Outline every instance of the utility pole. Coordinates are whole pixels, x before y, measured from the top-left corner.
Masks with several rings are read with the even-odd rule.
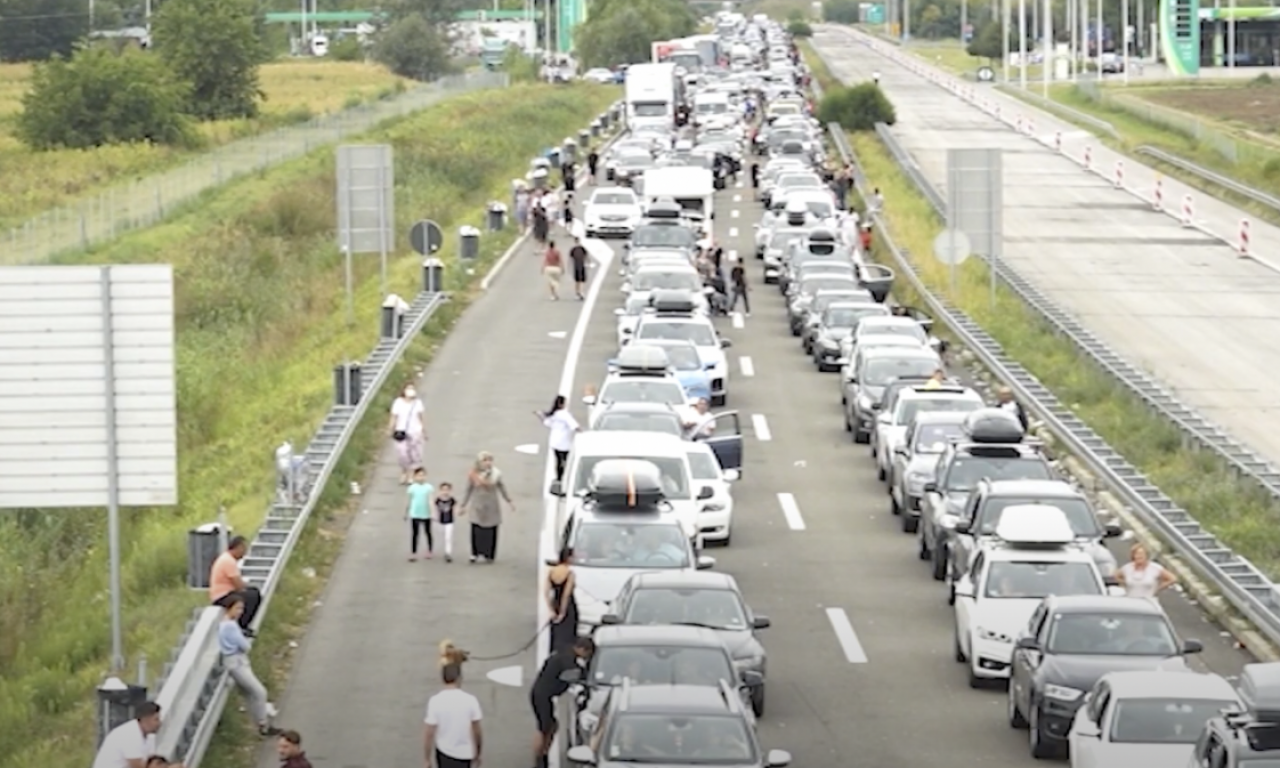
[[[1122,54],[1120,59],[1122,70],[1122,78],[1125,85],[1129,84],[1129,70],[1130,58],[1129,53],[1130,41],[1129,30],[1130,26],[1129,21],[1129,0],[1122,0],[1121,7],[1121,38]],[[1193,23],[1199,23],[1198,20],[1193,20]]]
[[[1001,0],[1002,10],[1001,26],[1002,46],[1002,81],[1007,84],[1010,80],[1009,62],[1010,56],[1011,0]]]
[[[960,31],[960,36],[962,47],[963,47],[967,44],[966,35],[968,20],[968,0],[961,0]]]
[[[1042,70],[1042,95],[1045,99],[1049,99],[1049,89],[1054,73],[1056,47],[1054,43],[1053,26],[1052,0],[1043,0],[1043,32],[1044,46]]]
[[[1027,61],[1028,57],[1027,24],[1027,17],[1026,0],[1019,0],[1018,6],[1019,16],[1019,52],[1020,86],[1025,91],[1028,87],[1028,80]]]

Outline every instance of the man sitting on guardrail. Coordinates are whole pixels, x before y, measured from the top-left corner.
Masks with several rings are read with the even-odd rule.
[[[211,569],[209,596],[212,604],[224,608],[235,598],[239,598],[245,606],[237,621],[246,636],[252,638],[255,634],[250,628],[253,620],[261,604],[262,598],[258,588],[247,584],[240,573],[240,561],[246,556],[248,549],[248,542],[243,536],[235,536],[230,540],[227,551],[216,559]]]
[[[156,735],[161,725],[160,706],[153,702],[144,702],[136,709],[135,718],[118,726],[108,733],[94,759],[93,768],[147,768],[156,749]],[[172,764],[171,768],[182,768],[181,764]]]

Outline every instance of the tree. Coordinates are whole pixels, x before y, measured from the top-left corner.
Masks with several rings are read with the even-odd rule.
[[[878,85],[870,82],[864,82],[858,85],[850,87],[840,86],[827,91],[818,106],[818,118],[824,124],[834,122],[839,123],[843,129],[855,131],[873,130],[876,123],[894,124],[897,120],[894,108]]]
[[[183,113],[188,94],[188,86],[171,75],[164,63],[152,55],[134,50],[114,51],[104,47],[83,47],[69,59],[57,58],[34,68],[30,90],[23,96],[23,110],[17,118],[17,134],[27,144],[35,149],[86,148],[111,143],[150,142],[168,144],[185,144],[192,140],[189,121]]]
[[[84,0],[0,0],[0,60],[9,62],[43,60],[55,55],[70,56],[73,52],[76,44],[90,32],[88,6]]]
[[[699,20],[685,0],[596,0],[592,5],[588,20],[577,29],[575,44],[576,53],[585,66],[592,67],[646,62],[650,60],[652,43],[691,35],[695,33]]]
[[[382,5],[393,25],[396,22],[412,16],[419,16],[426,20],[430,26],[439,28],[456,21],[459,12],[478,7],[491,7],[487,4],[479,4],[474,0],[386,0]]]
[[[202,119],[221,119],[256,116],[262,92],[259,87],[259,68],[267,53],[258,33],[257,0],[166,0],[153,17],[152,45],[174,74],[191,85],[187,110],[189,114]]]
[[[809,23],[803,20],[795,20],[788,23],[786,32],[794,38],[808,38],[813,36],[813,30]]]
[[[438,28],[432,25],[426,17],[416,14],[402,17],[378,35],[373,50],[373,58],[398,75],[420,81],[430,81],[450,71],[449,49],[447,42]]]
[[[823,16],[824,20],[831,23],[848,24],[854,24],[860,22],[860,9],[858,0],[827,0],[823,4]]]
[[[971,56],[993,60],[1002,59],[1004,54],[1004,44],[1001,37],[1001,24],[997,22],[987,22],[970,41],[966,50]]]

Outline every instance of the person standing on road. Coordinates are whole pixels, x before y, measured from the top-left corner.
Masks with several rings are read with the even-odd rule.
[[[597,177],[597,172],[599,160],[599,155],[596,149],[592,148],[587,155],[587,165],[591,182],[594,183]]]
[[[502,521],[501,501],[505,501],[512,512],[516,509],[503,480],[501,471],[495,467],[493,454],[483,450],[478,456],[474,467],[468,476],[468,487],[462,501],[463,513],[471,515],[471,562],[491,563],[495,560],[499,527]]]
[[[581,431],[581,427],[567,407],[567,398],[558,394],[554,399],[552,407],[546,412],[534,411],[535,414],[550,431],[550,446],[555,457],[555,480],[559,482],[563,481],[567,460],[572,447],[575,434]]]
[[[550,221],[545,200],[545,195],[540,191],[532,200],[530,213],[532,222],[531,226],[534,238],[540,243],[544,244],[548,243]]]
[[[396,447],[401,473],[400,485],[408,485],[415,469],[421,466],[423,445],[426,439],[425,406],[418,398],[415,385],[411,382],[404,385],[401,395],[393,402],[388,425],[388,431]]]
[[[419,535],[425,535],[426,550],[425,559],[431,559],[434,547],[431,526],[431,497],[435,489],[428,481],[425,468],[420,467],[414,470],[413,479],[407,490],[408,501],[405,516],[410,523],[411,548],[408,560],[413,563],[418,560]]]
[[[453,551],[453,535],[455,519],[455,509],[457,501],[452,494],[452,484],[448,482],[441,482],[434,501],[436,516],[436,522],[439,526],[443,541],[444,557],[445,563],[451,563]]]
[[[301,746],[302,736],[295,730],[285,730],[280,735],[277,745],[277,753],[281,760],[281,768],[313,768]]]
[[[429,699],[425,716],[424,741],[425,767],[432,768],[479,768],[483,749],[482,710],[477,697],[461,689],[462,673],[460,663],[449,663],[442,667],[441,674],[444,688]]]
[[[519,235],[523,235],[528,232],[531,198],[527,189],[522,186],[515,191],[514,202],[515,215],[518,226]]]
[[[563,274],[563,261],[561,255],[553,241],[548,243],[544,253],[543,262],[543,274],[546,281],[551,301],[558,301],[558,287]]]
[[[242,599],[234,598],[226,605],[224,618],[219,626],[218,635],[219,647],[224,667],[244,698],[248,712],[260,735],[265,737],[279,734],[280,730],[272,726],[271,719],[275,711],[274,706],[270,703],[267,690],[254,673],[248,657],[252,645],[238,624],[238,619],[245,607]]]
[[[1021,405],[1013,396],[1012,390],[1006,386],[1001,386],[997,391],[998,407],[1011,413],[1016,417],[1024,432],[1027,432],[1029,428],[1029,419],[1024,409]]]
[[[699,398],[695,404],[693,418],[683,424],[688,440],[699,440],[711,437],[714,431],[715,414],[710,411],[710,401],[706,398]]]
[[[576,190],[576,175],[577,173],[576,164],[572,162],[566,162],[561,166],[562,178],[562,186],[568,195],[572,195]]]
[[[240,600],[244,607],[239,616],[240,627],[246,636],[253,637],[254,633],[250,628],[260,606],[262,598],[258,588],[247,584],[240,571],[240,562],[246,556],[248,549],[248,541],[242,536],[235,536],[229,541],[227,550],[216,559],[211,569],[209,595],[211,604],[224,608],[233,600]]]
[[[589,255],[580,238],[575,237],[569,256],[572,263],[576,298],[580,301],[585,301],[584,291],[587,280],[587,275]]]
[[[549,569],[546,598],[550,614],[550,654],[555,654],[561,651],[571,649],[578,636],[579,621],[572,564],[573,550],[567,547],[560,550],[557,563]]]
[[[746,317],[750,317],[750,304],[748,295],[749,289],[745,269],[740,260],[735,260],[730,272],[730,281],[732,293],[729,309],[730,313],[736,309],[739,299],[742,300]]]
[[[549,656],[531,687],[530,700],[537,724],[538,733],[535,739],[535,760],[538,768],[547,768],[549,751],[560,725],[555,716],[555,699],[569,689],[570,682],[562,679],[568,671],[581,675],[579,660],[589,660],[595,651],[595,644],[590,637],[578,637],[572,645]]]
[[[1125,590],[1126,596],[1135,597],[1156,598],[1159,593],[1176,583],[1177,579],[1172,573],[1160,565],[1151,561],[1148,551],[1144,545],[1139,543],[1132,546],[1130,552],[1130,561],[1120,568],[1116,574],[1118,582]]]
[[[869,222],[863,225],[859,234],[859,246],[864,256],[869,256],[872,251],[873,242],[872,233],[872,226]]]
[[[151,755],[156,751],[156,734],[161,726],[160,705],[148,701],[139,705],[135,711],[135,718],[124,723],[111,730],[104,739],[96,754],[92,768],[146,768]],[[175,768],[183,768],[179,765]]]

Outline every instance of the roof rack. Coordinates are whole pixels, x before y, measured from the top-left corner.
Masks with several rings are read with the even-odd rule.
[[[697,311],[697,304],[693,296],[689,291],[670,290],[656,291],[651,295],[650,306],[656,313],[664,315],[690,315]]]
[[[665,373],[671,369],[671,364],[665,350],[653,345],[628,345],[620,350],[617,357],[608,364],[611,372],[638,374]]]
[[[1280,726],[1280,662],[1248,664],[1244,666],[1238,685],[1240,698],[1244,706],[1244,712],[1254,725]]]

